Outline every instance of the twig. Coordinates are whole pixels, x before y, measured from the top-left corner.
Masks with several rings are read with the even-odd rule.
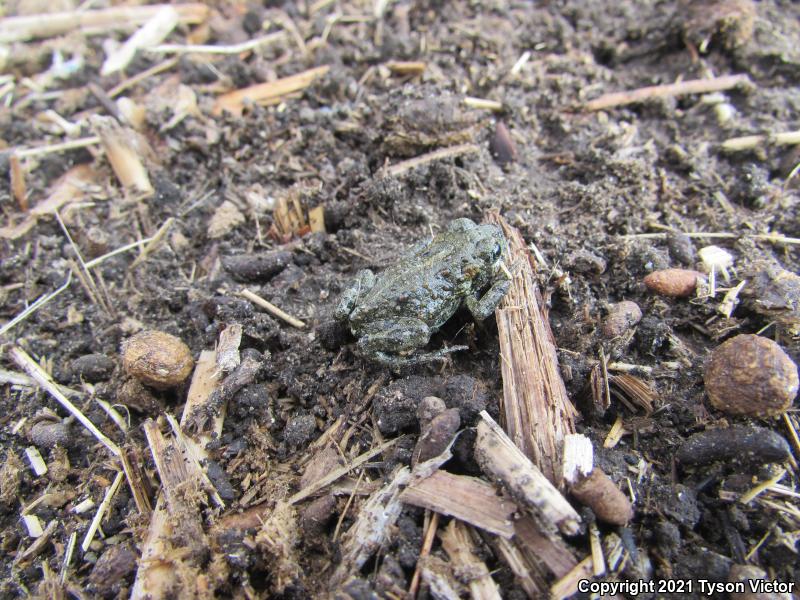
[[[784,145],[793,145],[800,144],[800,130],[784,132],[762,135],[754,135],[731,138],[724,141],[721,145],[722,150],[728,152],[732,152],[752,149],[764,145],[773,145],[777,146]]]
[[[285,39],[285,32],[281,31],[256,38],[238,44],[228,45],[197,45],[163,44],[157,45],[146,49],[146,52],[166,54],[168,53],[185,54],[193,53],[202,54],[239,54],[252,50],[261,46],[276,43]]]
[[[401,162],[389,167],[385,167],[379,171],[379,175],[384,177],[386,176],[395,177],[426,164],[435,161],[477,152],[481,149],[475,144],[467,143],[448,147],[436,150]]]
[[[154,235],[150,238],[140,254],[136,258],[131,265],[130,269],[134,268],[146,260],[152,252],[158,249],[160,243],[166,235],[175,221],[175,217],[169,217],[165,221]]]
[[[84,33],[100,33],[116,30],[127,30],[145,23],[164,7],[164,4],[141,6],[117,6],[104,9],[81,11],[70,11],[11,17],[0,19],[0,43],[5,43],[51,37],[80,30]],[[196,24],[205,20],[209,12],[209,8],[201,3],[173,4],[178,13],[182,23]]]
[[[106,491],[105,495],[92,520],[81,545],[83,552],[87,551],[102,520],[124,476],[123,472],[119,471],[112,483]]]
[[[179,60],[177,57],[168,59],[149,68],[123,81],[107,92],[108,98],[113,98],[130,88],[153,76],[169,69],[178,64]]]
[[[99,136],[90,136],[61,143],[35,147],[29,148],[22,148],[13,150],[13,154],[20,158],[24,158],[49,154],[87,147],[100,144],[101,140]]]
[[[85,263],[86,267],[90,269],[98,265],[112,257],[139,247],[148,245],[155,238],[151,237],[130,243],[109,252],[108,253],[89,261]]]
[[[423,563],[423,559],[429,555],[433,544],[438,527],[439,517],[439,513],[432,512],[429,524],[425,534],[413,576],[409,587],[408,596],[413,600],[416,596],[421,576],[421,567]]]
[[[758,234],[738,234],[727,232],[685,232],[686,236],[692,238],[734,239],[750,239],[763,241],[767,241],[778,244],[800,244],[800,238],[788,237],[780,233]],[[627,234],[619,237],[621,239],[663,239],[667,237],[668,233],[643,233],[641,234]]]
[[[13,345],[8,352],[14,362],[36,381],[38,385],[44,389],[85,426],[114,456],[120,456],[121,450],[113,441],[108,438],[60,391],[52,379],[25,351]]]
[[[239,295],[245,298],[258,306],[265,309],[273,315],[283,320],[295,328],[302,329],[306,327],[304,322],[288,314],[273,304],[254,293],[246,289],[242,289],[239,293]]]
[[[669,97],[690,94],[698,94],[728,90],[738,86],[751,84],[750,78],[743,74],[738,74],[708,79],[688,80],[670,84],[643,87],[635,90],[605,94],[596,99],[586,103],[584,108],[589,111],[594,111],[631,104],[658,97]]]
[[[62,565],[59,579],[61,584],[63,585],[69,570],[69,566],[72,560],[77,538],[77,532],[73,531],[70,537],[65,550],[64,558]]]
[[[470,108],[477,109],[489,110],[493,112],[501,112],[504,107],[502,103],[498,101],[487,99],[472,97],[464,97],[464,104]]]
[[[19,323],[23,321],[36,311],[69,287],[72,277],[72,272],[68,271],[66,282],[60,287],[51,293],[43,295],[10,321],[0,328],[0,337],[9,331]]]

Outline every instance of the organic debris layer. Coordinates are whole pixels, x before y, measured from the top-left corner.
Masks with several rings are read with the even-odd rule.
[[[722,413],[705,388],[738,390],[725,370],[705,370],[711,352],[741,333],[773,341],[795,365],[800,361],[800,44],[800,4],[775,0],[490,2],[380,1],[103,3],[6,1],[0,29],[0,598],[333,597],[565,597],[587,576],[604,581],[731,581],[756,572],[781,582],[800,582],[797,400],[775,417]],[[377,274],[459,217],[481,222],[488,216],[502,224],[512,250],[503,263],[514,283],[497,314],[478,324],[462,309],[424,347],[447,358],[397,375],[361,357],[349,331],[331,317],[342,292],[365,267]],[[156,387],[124,369],[122,348],[144,330],[168,334],[187,346],[195,365],[190,375]],[[602,503],[561,482],[564,439],[604,477]],[[776,371],[766,357],[747,374],[762,389]],[[482,412],[505,430],[491,429]]]

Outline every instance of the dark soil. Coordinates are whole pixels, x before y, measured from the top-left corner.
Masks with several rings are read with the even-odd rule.
[[[768,265],[800,270],[800,246],[755,238],[769,232],[800,238],[800,178],[786,179],[800,159],[795,145],[724,154],[719,144],[734,136],[795,130],[800,123],[800,5],[786,1],[642,2],[625,1],[483,2],[423,0],[390,4],[378,29],[369,3],[333,2],[310,17],[300,3],[226,4],[211,21],[211,44],[242,42],[278,9],[292,18],[308,47],[307,56],[289,41],[238,56],[185,56],[171,70],[145,80],[125,93],[149,109],[143,133],[155,152],[148,166],[155,194],[145,201],[128,202],[102,153],[81,149],[26,160],[28,195],[33,206],[72,165],[93,162],[99,176],[82,204],[61,211],[65,226],[86,260],[155,233],[168,218],[176,219],[160,249],[132,267],[137,250],[109,258],[92,270],[104,298],[92,300],[74,275],[71,286],[4,335],[5,349],[17,344],[45,366],[58,382],[81,392],[73,400],[108,437],[139,451],[146,476],[157,490],[158,477],[140,424],[162,410],[180,416],[187,388],[131,391],[121,365],[121,343],[140,329],[158,329],[181,338],[195,355],[214,348],[221,330],[234,322],[243,326],[242,346],[262,363],[255,377],[229,400],[223,435],[212,443],[209,475],[228,504],[227,513],[206,512],[206,525],[254,505],[270,506],[300,489],[309,446],[342,415],[356,424],[346,455],[352,458],[387,438],[403,438],[385,455],[367,464],[362,483],[381,482],[400,464],[410,464],[419,428],[417,406],[425,396],[438,396],[459,413],[462,433],[448,471],[480,476],[470,450],[477,413],[485,407],[499,421],[502,391],[496,327],[457,313],[428,346],[468,345],[445,362],[397,375],[356,356],[352,337],[331,318],[340,294],[362,267],[380,271],[409,246],[462,216],[481,221],[486,210],[498,209],[545,258],[540,274],[567,389],[582,415],[578,428],[595,442],[596,462],[635,500],[635,518],[621,534],[637,556],[619,577],[727,579],[732,564],[750,562],[782,582],[800,582],[798,498],[777,498],[796,512],[731,500],[777,472],[771,452],[754,461],[731,460],[725,452],[687,467],[673,459],[686,437],[728,424],[766,428],[790,440],[785,420],[728,417],[710,407],[703,393],[703,363],[709,351],[734,334],[763,332],[800,362],[800,341],[747,295],[728,320],[716,311],[723,298],[671,299],[649,293],[641,280],[653,270],[671,267],[701,268],[696,250],[715,243],[735,256],[730,287]],[[66,419],[64,431],[32,431],[46,410],[67,418],[66,411],[39,388],[4,384],[0,388],[0,597],[24,597],[39,590],[44,568],[60,574],[66,544],[74,531],[78,542],[67,579],[89,597],[128,597],[146,527],[124,482],[89,550],[83,553],[81,543],[95,509],[77,515],[70,509],[88,497],[99,504],[118,466],[78,421]],[[324,597],[339,556],[333,533],[350,497],[346,494],[302,502],[297,573],[289,586],[279,585],[267,559],[250,550],[255,530],[226,534],[215,550],[226,558],[218,597]],[[88,114],[107,114],[84,85],[90,80],[109,91],[123,76],[99,77],[103,38],[78,35],[16,45],[7,69],[18,80],[46,69],[51,47],[82,54],[86,64],[78,73],[49,85],[60,94],[31,95],[21,87],[0,115],[0,145],[13,149],[61,142],[37,116],[50,109],[85,128]],[[76,254],[56,220],[46,216],[17,240],[0,239],[0,319],[8,321],[65,281]],[[347,585],[353,597],[387,596],[409,587],[422,543],[424,511],[409,507],[402,514],[387,546]],[[580,104],[607,92],[733,73],[747,73],[754,85],[715,95],[662,98],[590,114]],[[322,64],[331,70],[302,92],[276,106],[248,108],[242,116],[210,117],[215,93],[296,73]],[[614,400],[604,415],[594,409],[588,378],[602,353],[611,362],[635,365],[632,372],[658,392],[652,415]],[[323,205],[327,231],[286,236],[276,233],[274,213],[262,206],[295,196],[305,211]],[[170,78],[195,90],[201,113],[161,131],[173,113],[152,100]],[[481,150],[431,162],[396,177],[383,177],[381,168],[435,149],[473,141]],[[20,518],[21,509],[49,493],[32,511],[43,523],[58,522],[49,543],[28,562],[17,561],[32,542]],[[601,324],[612,302],[637,302],[644,317],[620,339],[603,336]],[[525,596],[508,567],[486,545],[484,558],[506,598]],[[209,221],[225,200],[234,204],[246,219],[221,237],[209,238]],[[236,295],[244,285],[308,325],[295,329]],[[125,435],[95,400],[119,403],[136,398]],[[23,220],[7,179],[0,181],[3,226]],[[393,60],[426,61],[422,76],[395,76],[384,64]],[[24,453],[36,444],[51,471],[35,477]],[[125,71],[131,77],[165,58],[144,52]],[[471,109],[462,102],[466,96],[500,101],[501,112]],[[602,443],[618,416],[629,433],[607,450]],[[569,540],[579,560],[590,553],[586,534]],[[781,484],[796,486],[798,469],[792,460]],[[358,499],[339,525],[346,532],[357,513]],[[678,236],[679,232],[731,233],[729,237]],[[496,139],[502,122],[516,148]],[[2,369],[20,372],[4,351]],[[531,56],[515,74],[510,70],[526,51]],[[168,40],[185,43],[185,29]],[[328,20],[334,13],[359,19]]]

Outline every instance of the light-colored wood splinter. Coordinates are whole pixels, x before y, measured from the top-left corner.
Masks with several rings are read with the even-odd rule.
[[[528,458],[520,450],[485,410],[480,413],[482,420],[478,423],[475,447],[475,457],[484,472],[495,480],[500,480],[518,503],[529,508],[532,512],[545,527],[557,529],[570,536],[577,533],[581,519],[577,512],[560,492]]]
[[[594,111],[632,104],[654,98],[665,97],[671,97],[690,94],[701,94],[728,90],[739,86],[752,85],[751,80],[745,74],[737,74],[707,79],[687,80],[669,84],[648,86],[632,90],[605,94],[594,100],[587,102],[583,107],[589,111]]]
[[[785,132],[780,132],[772,134],[762,135],[753,135],[731,138],[724,141],[721,145],[722,150],[728,152],[732,152],[755,149],[762,146],[771,145],[781,146],[782,145],[795,145],[800,144],[800,130]]]
[[[283,320],[292,326],[301,329],[306,327],[304,322],[290,315],[275,305],[256,294],[246,289],[242,289],[238,294],[260,307],[265,309],[273,315]]]
[[[440,537],[443,547],[453,565],[455,576],[469,587],[471,597],[475,600],[498,600],[502,598],[498,586],[491,577],[488,567],[477,555],[477,548],[469,527],[456,519],[452,519]]]
[[[456,475],[443,471],[436,471],[433,475],[409,485],[401,495],[401,500],[406,503],[436,511],[444,515],[456,517],[474,526],[506,538],[511,538],[514,534],[513,518],[518,506],[509,499],[498,496],[496,488],[485,481],[472,477]]]
[[[305,89],[316,79],[327,73],[331,67],[326,65],[310,69],[294,75],[232,91],[217,98],[211,113],[216,116],[221,116],[224,112],[228,112],[235,116],[241,116],[245,106],[248,102],[256,104],[276,104],[288,95]]]
[[[108,160],[115,174],[122,185],[126,190],[134,194],[135,199],[143,199],[151,196],[155,193],[142,157],[145,153],[144,142],[135,131],[122,126],[111,117],[94,116],[90,121],[95,132],[100,138]]]
[[[103,499],[97,510],[83,539],[81,546],[83,552],[87,551],[109,507],[111,502],[119,487],[125,474],[121,471],[117,473],[113,482],[107,489]]]

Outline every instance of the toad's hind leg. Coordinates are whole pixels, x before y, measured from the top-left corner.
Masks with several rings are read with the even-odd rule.
[[[387,366],[396,371],[403,367],[430,362],[443,359],[448,353],[467,348],[460,346],[429,353],[422,353],[410,354],[415,350],[425,346],[429,340],[431,331],[427,324],[417,318],[394,318],[381,320],[370,324],[369,329],[360,335],[358,343],[359,353],[365,357],[376,361]]]

